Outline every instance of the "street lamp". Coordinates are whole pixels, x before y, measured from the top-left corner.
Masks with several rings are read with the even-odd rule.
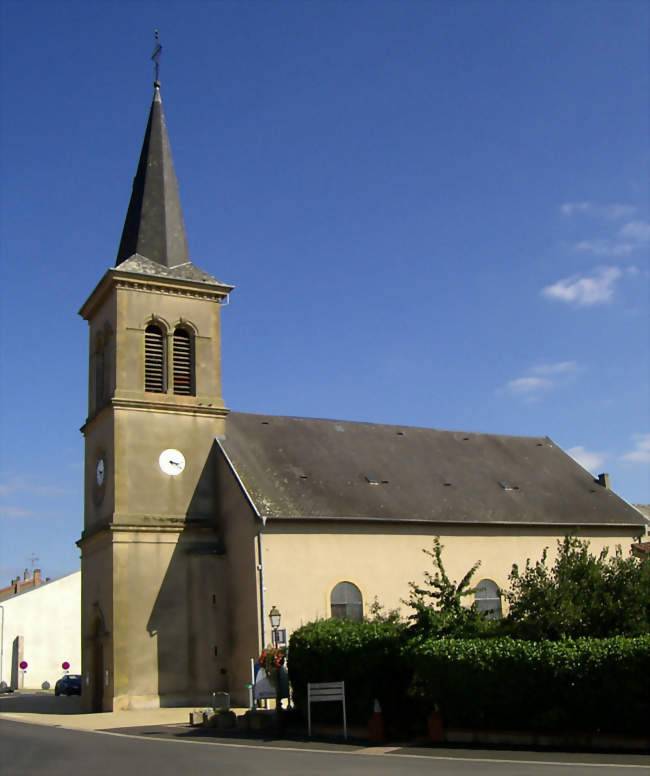
[[[281,619],[281,613],[274,604],[269,613],[269,616],[273,633],[273,646],[277,647],[278,643],[278,630],[280,625]]]

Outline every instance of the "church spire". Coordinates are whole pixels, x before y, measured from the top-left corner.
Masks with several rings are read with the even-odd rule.
[[[154,94],[143,144],[117,257],[116,266],[136,254],[170,268],[190,262],[176,178],[160,95],[160,83],[156,80]]]

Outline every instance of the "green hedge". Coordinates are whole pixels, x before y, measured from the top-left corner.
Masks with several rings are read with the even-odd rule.
[[[412,671],[412,692],[419,698],[440,705],[446,725],[452,726],[553,731],[646,733],[650,707],[647,689],[647,678],[650,673],[650,635],[633,638],[588,639],[531,642],[506,638],[491,640],[431,640],[411,644],[406,656]]]
[[[398,622],[388,621],[355,623],[335,619],[307,624],[291,635],[288,666],[296,708],[306,714],[306,682],[345,680],[349,719],[363,723],[371,716],[374,698],[378,698],[393,733],[414,727],[435,704],[441,708],[446,726],[551,731],[646,733],[650,709],[646,678],[650,675],[650,636],[531,642],[509,638],[483,639],[410,639],[407,629]]]
[[[403,707],[408,700],[404,691],[410,679],[410,667],[402,655],[406,629],[404,625],[390,621],[356,623],[344,620],[332,619],[308,624],[295,631],[290,638],[288,666],[295,707],[306,715],[307,682],[346,681],[347,714],[351,721],[366,722],[372,713],[374,698],[378,699],[387,716],[399,718],[406,711]],[[321,707],[327,707],[331,704],[317,704]],[[341,709],[333,709],[339,716]]]

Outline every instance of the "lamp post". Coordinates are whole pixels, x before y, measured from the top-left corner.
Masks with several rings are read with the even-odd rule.
[[[269,613],[269,617],[273,633],[272,642],[274,647],[277,647],[278,643],[278,630],[280,625],[281,619],[281,614],[275,605],[271,609]]]

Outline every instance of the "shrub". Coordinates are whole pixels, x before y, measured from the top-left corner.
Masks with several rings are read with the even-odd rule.
[[[650,708],[644,679],[650,670],[650,635],[636,638],[586,639],[532,642],[509,638],[460,640],[444,639],[414,642],[405,655],[412,671],[412,694],[440,707],[447,725],[492,728],[592,732],[644,732]]]
[[[450,579],[445,569],[442,557],[443,546],[438,536],[433,538],[433,550],[423,549],[423,553],[431,558],[433,573],[425,569],[423,584],[409,582],[410,593],[409,600],[402,601],[414,610],[408,618],[411,624],[410,635],[414,637],[435,638],[451,637],[460,638],[486,637],[496,634],[500,628],[499,624],[476,610],[475,605],[465,606],[462,599],[475,596],[476,588],[471,587],[471,580],[480,566],[480,561],[476,562],[465,574],[459,582]]]
[[[395,619],[355,622],[337,619],[315,621],[293,632],[290,640],[288,667],[295,705],[298,711],[306,714],[307,683],[345,680],[346,686],[346,706],[350,720],[366,722],[372,712],[374,699],[378,698],[387,717],[397,718],[401,713],[409,678],[406,665],[401,656],[404,640],[405,626]]]
[[[619,546],[614,556],[609,557],[607,548],[596,557],[589,552],[589,543],[568,535],[558,543],[558,555],[552,567],[547,564],[547,550],[543,551],[542,559],[532,564],[529,559],[522,573],[515,564],[509,577],[510,589],[506,594],[510,607],[507,626],[512,635],[533,640],[588,636],[602,638],[618,635],[632,636],[650,633],[650,563],[633,557],[624,558]]]

